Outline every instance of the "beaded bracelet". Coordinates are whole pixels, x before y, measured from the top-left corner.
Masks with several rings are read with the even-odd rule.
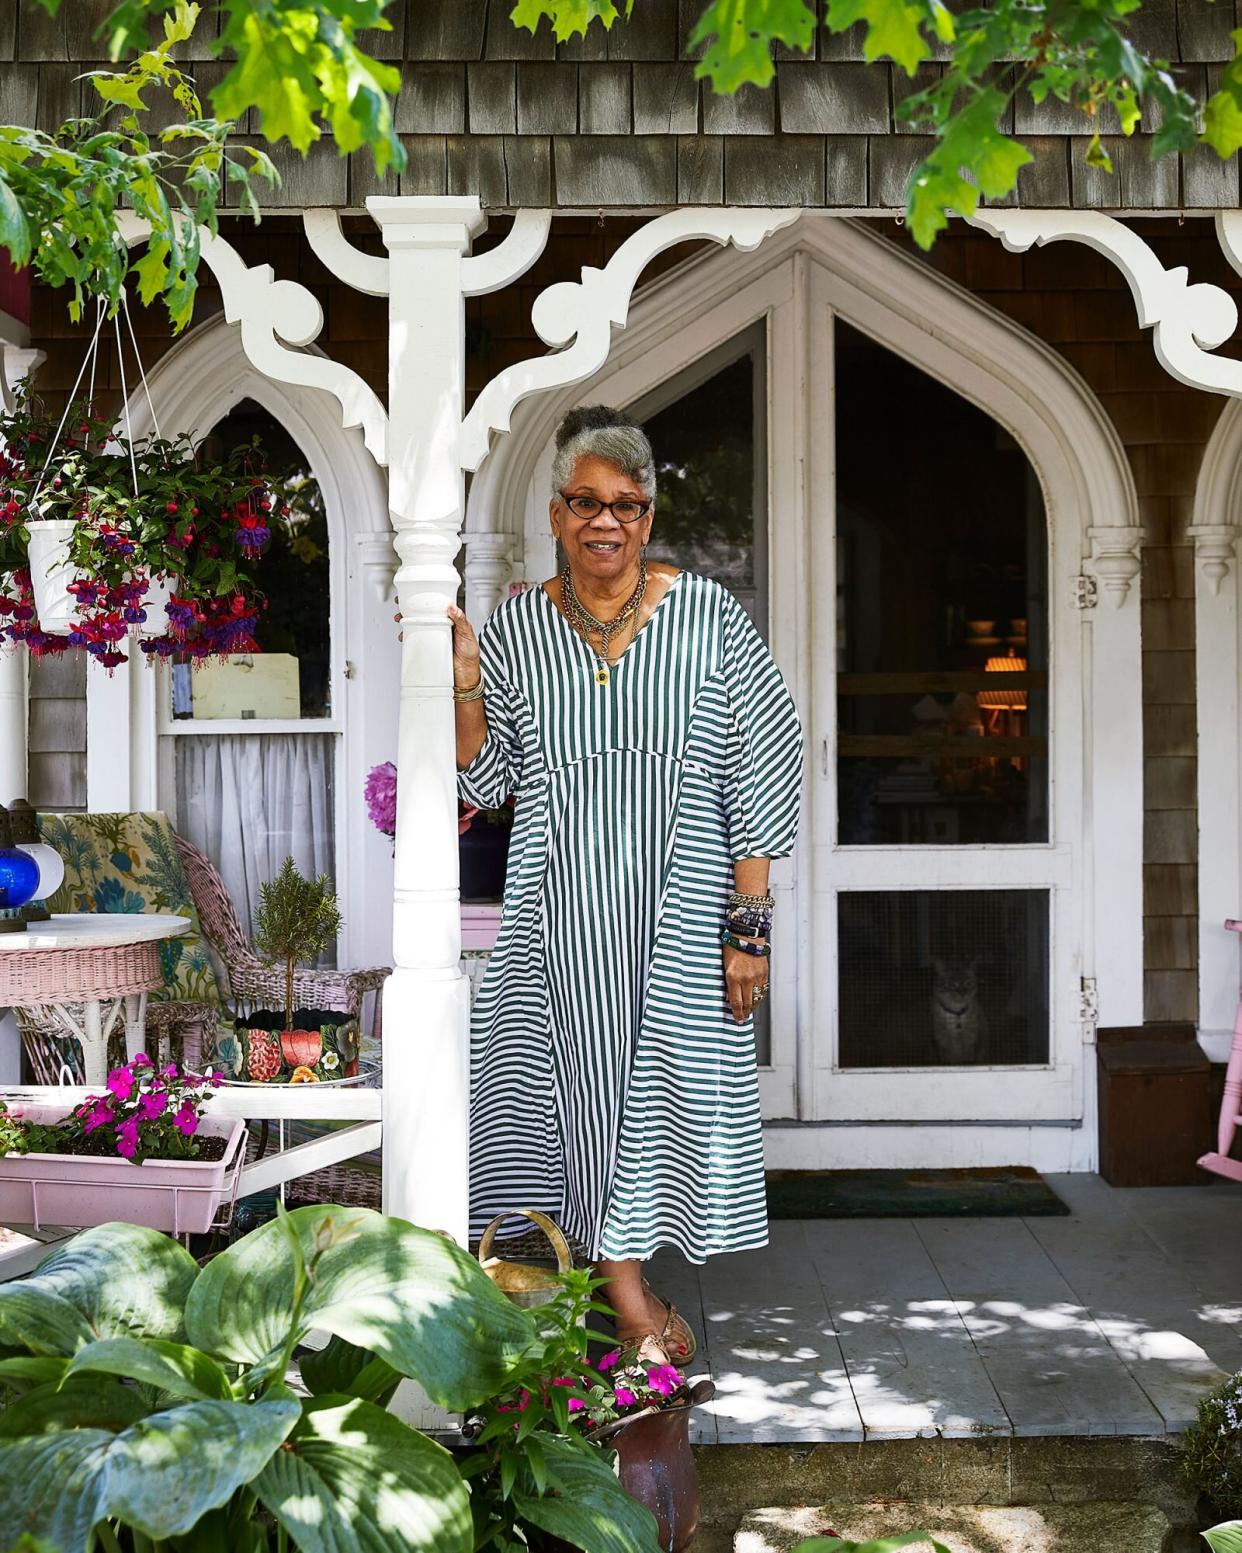
[[[773,915],[771,911],[765,911],[758,908],[740,907],[730,907],[726,914],[726,922],[730,927],[746,936],[768,936],[772,925]]]
[[[771,945],[766,943],[762,944],[754,943],[738,937],[727,930],[722,931],[721,939],[722,944],[739,950],[754,957],[769,957],[771,953]]]

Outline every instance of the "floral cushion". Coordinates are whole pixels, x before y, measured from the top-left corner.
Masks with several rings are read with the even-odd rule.
[[[191,926],[185,935],[162,941],[159,947],[166,986],[151,993],[154,999],[220,1004],[221,992],[167,816],[157,813],[39,814],[42,838],[58,851],[65,863],[65,881],[47,906],[54,912],[144,912],[176,914],[190,918]]]

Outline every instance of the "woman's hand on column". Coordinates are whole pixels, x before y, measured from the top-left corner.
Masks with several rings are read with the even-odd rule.
[[[767,983],[769,972],[768,958],[750,954],[726,944],[723,948],[723,960],[727,997],[735,1022],[742,1023],[756,1008],[756,995]]]
[[[455,688],[461,690],[473,689],[479,682],[481,671],[479,642],[475,632],[463,611],[455,605],[448,605],[447,612],[453,631],[453,667]]]

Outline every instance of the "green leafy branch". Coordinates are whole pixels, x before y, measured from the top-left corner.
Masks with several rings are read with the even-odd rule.
[[[1242,28],[1233,34],[1236,59],[1224,70],[1218,90],[1203,105],[1175,83],[1167,62],[1137,49],[1125,30],[1141,0],[994,0],[986,6],[950,7],[941,0],[825,0],[824,24],[835,34],[862,24],[866,60],[892,59],[912,78],[924,65],[944,60],[939,78],[899,103],[898,118],[927,128],[936,143],[911,177],[906,212],[915,240],[927,249],[951,213],[972,215],[981,197],[1001,199],[1013,190],[1032,153],[1002,127],[1016,98],[1026,93],[1036,104],[1053,97],[1082,112],[1089,133],[1088,164],[1112,171],[1099,126],[1113,113],[1122,134],[1132,135],[1148,107],[1159,122],[1151,143],[1154,157],[1209,144],[1223,159],[1242,148]],[[773,76],[772,50],[776,42],[807,53],[818,21],[817,0],[709,0],[689,38],[692,47],[705,46],[695,70],[718,93],[731,94],[747,83],[766,88]],[[581,32],[595,19],[610,28],[621,14],[609,0],[520,0],[511,13],[514,24],[534,29],[546,15],[560,41]]]
[[[135,269],[144,303],[163,293],[174,327],[181,328],[190,318],[196,286],[200,225],[214,234],[224,183],[236,187],[242,209],[258,215],[252,180],[278,184],[276,169],[263,151],[245,146],[235,155],[227,145],[231,125],[207,117],[190,78],[176,64],[172,51],[192,34],[200,7],[179,0],[163,20],[163,38],[122,72],[96,71],[86,76],[100,103],[95,115],[69,120],[53,135],[21,126],[0,126],[0,242],[19,268],[31,263],[47,285],[72,287],[71,316],[78,321],[86,295],[107,297],[115,310],[129,266],[128,250],[117,229],[118,211],[126,205],[152,226],[152,240]],[[148,110],[147,96],[158,89],[169,93],[185,117],[150,137],[139,116]]]

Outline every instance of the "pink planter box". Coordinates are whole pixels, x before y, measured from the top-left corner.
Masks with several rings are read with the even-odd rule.
[[[244,1159],[244,1119],[203,1119],[200,1124],[201,1135],[226,1137],[226,1151],[219,1161],[148,1160],[139,1166],[121,1157],[91,1157],[37,1153],[0,1156],[0,1223],[89,1227],[112,1221],[123,1221],[177,1234],[207,1232],[224,1200],[232,1198]],[[21,1118],[44,1124],[57,1122],[69,1114],[69,1108],[24,1107]]]

